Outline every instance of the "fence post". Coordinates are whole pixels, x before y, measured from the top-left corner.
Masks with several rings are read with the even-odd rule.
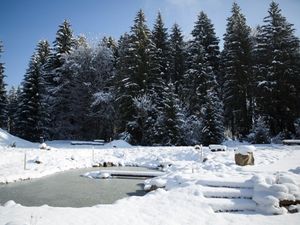
[[[25,151],[24,156],[24,170],[26,170],[26,162],[27,164],[26,160],[27,162],[27,156]]]
[[[94,164],[94,153],[95,155],[94,150],[94,146],[92,149],[92,161]]]
[[[200,147],[201,161],[202,163],[203,161],[203,145],[201,143]]]

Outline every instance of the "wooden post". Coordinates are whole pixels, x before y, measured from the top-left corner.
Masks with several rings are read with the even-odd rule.
[[[202,163],[203,161],[203,147],[201,143],[200,147],[201,161]]]
[[[92,161],[94,164],[94,153],[95,155],[94,150],[94,146],[92,149]]]
[[[26,170],[26,165],[27,161],[26,163],[27,159],[26,152],[24,154],[24,170]]]

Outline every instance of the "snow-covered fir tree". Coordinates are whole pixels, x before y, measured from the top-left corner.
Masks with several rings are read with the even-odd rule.
[[[266,123],[264,118],[261,116],[259,116],[257,120],[256,120],[254,124],[251,132],[248,137],[248,139],[251,143],[260,144],[266,144],[270,143],[270,131]]]
[[[158,13],[153,29],[151,37],[152,42],[150,56],[150,72],[148,80],[147,88],[147,92],[150,96],[154,105],[153,111],[149,113],[149,117],[146,122],[147,126],[147,132],[146,136],[148,137],[150,143],[160,143],[163,135],[164,126],[162,122],[159,118],[163,118],[164,108],[163,102],[164,96],[164,90],[166,83],[170,81],[171,77],[170,76],[169,57],[170,52],[168,35],[167,30],[164,25],[162,17],[160,13]]]
[[[49,45],[47,41],[40,41],[37,46],[36,51],[31,58],[22,86],[22,91],[19,102],[18,109],[19,110],[18,115],[17,127],[19,135],[20,136],[28,140],[34,141],[38,141],[42,137],[48,137],[48,131],[47,126],[49,122],[48,120],[47,107],[44,97],[45,91],[45,85],[42,70],[50,51],[49,49]]]
[[[5,87],[6,85],[4,81],[4,76],[5,78],[4,71],[4,62],[3,64],[0,60],[0,128],[6,128],[7,118],[7,102],[6,89]],[[1,55],[3,51],[3,46],[1,40],[0,43],[0,58],[1,60]]]
[[[222,70],[224,79],[223,92],[224,107],[225,109],[226,127],[228,127],[234,137],[245,137],[251,128],[253,101],[253,75],[251,72],[251,65],[252,61],[251,54],[252,49],[250,33],[251,29],[247,26],[245,17],[241,12],[240,8],[237,3],[233,3],[232,14],[227,20],[227,28],[224,37],[224,48],[222,54]]]
[[[152,44],[151,63],[151,75],[149,78],[149,82],[154,83],[158,83],[156,84],[161,85],[161,79],[166,82],[170,81],[171,78],[169,69],[170,67],[169,63],[170,45],[168,37],[167,28],[165,28],[163,20],[160,12],[159,12],[156,19],[153,29],[151,37]]]
[[[264,23],[259,30],[257,37],[257,42],[254,53],[256,58],[254,69],[256,74],[257,86],[256,93],[257,105],[260,115],[264,116],[273,136],[281,132],[287,137],[295,133],[294,121],[299,117],[300,106],[299,97],[299,84],[300,80],[299,75],[299,68],[298,63],[300,59],[299,50],[299,39],[295,36],[293,27],[282,14],[278,4],[274,2],[272,2],[268,11],[268,15],[264,19]]]
[[[115,82],[116,96],[116,101],[115,106],[118,120],[117,118],[116,125],[117,133],[123,133],[127,138],[129,134],[126,131],[127,122],[131,119],[134,112],[134,109],[133,98],[127,85],[131,83],[130,76],[129,78],[132,68],[128,68],[128,66],[131,62],[132,59],[130,55],[130,35],[126,33],[120,37],[118,44],[118,54],[116,66],[117,72]]]
[[[175,88],[175,92],[179,97],[182,101],[183,97],[183,85],[185,69],[185,59],[186,55],[185,48],[186,47],[183,38],[182,32],[178,24],[175,23],[172,28],[171,30],[170,39],[170,70],[171,82],[174,84]]]
[[[7,118],[8,120],[7,125],[7,129],[10,134],[16,135],[17,133],[17,129],[16,124],[18,120],[18,105],[21,92],[21,90],[19,86],[17,89],[13,86],[12,87],[9,91],[7,97],[8,102],[7,111]]]
[[[120,111],[123,121],[121,127],[123,123],[126,127],[123,131],[127,137],[129,137],[131,143],[140,143],[143,138],[143,129],[142,124],[137,121],[138,116],[134,104],[134,98],[142,96],[146,93],[147,84],[150,72],[150,46],[151,42],[150,37],[150,31],[147,26],[144,13],[141,9],[135,17],[134,24],[131,28],[130,34],[127,40],[123,39],[123,43],[119,47],[124,49],[120,52],[118,70],[119,90],[117,99],[120,104]]]
[[[163,98],[162,102],[163,106],[163,110],[160,117],[157,119],[162,121],[161,122],[163,126],[161,139],[160,144],[167,145],[182,145],[184,141],[182,128],[184,121],[183,122],[184,116],[182,113],[181,105],[177,95],[175,93],[175,87],[171,82],[165,86],[163,94]]]
[[[218,62],[219,54],[218,43],[218,39],[216,38],[213,26],[205,13],[202,11],[199,15],[192,32],[192,39],[189,44],[188,48],[187,69],[185,76],[185,95],[187,107],[191,114],[198,116],[200,115],[201,108],[204,103],[205,105],[205,96],[208,90],[209,90],[215,85],[216,75],[218,71]]]
[[[220,100],[216,91],[212,88],[212,89],[207,91],[207,93],[205,97],[205,103],[202,109],[202,113],[201,136],[201,142],[203,145],[216,144],[220,144],[224,139],[224,123],[223,110],[223,106]]]
[[[47,87],[49,94],[49,113],[51,116],[51,138],[67,138],[69,126],[73,122],[64,116],[71,110],[69,103],[70,103],[70,92],[72,88],[72,84],[71,80],[72,74],[70,74],[66,71],[62,69],[67,57],[72,51],[76,47],[76,43],[71,26],[69,22],[65,20],[60,26],[56,34],[56,38],[54,42],[54,46],[48,59],[45,67],[47,72],[46,73],[45,79],[47,83]]]

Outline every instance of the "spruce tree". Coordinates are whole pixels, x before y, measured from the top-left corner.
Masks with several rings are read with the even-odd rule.
[[[201,138],[201,142],[203,145],[216,144],[220,144],[224,139],[224,130],[223,119],[224,121],[223,112],[223,106],[221,103],[217,93],[215,90],[212,89],[207,91],[207,95],[205,97],[205,103],[202,110],[202,119]]]
[[[4,76],[5,78],[4,71],[4,62],[3,64],[0,60],[0,128],[6,128],[7,126],[7,102],[6,89],[5,87],[6,85],[4,81]],[[3,46],[1,40],[0,43],[0,58],[1,60],[1,55],[3,52]]]
[[[74,123],[70,118],[65,117],[68,111],[69,113],[71,109],[69,104],[71,96],[70,92],[72,88],[72,81],[71,83],[72,76],[69,72],[62,69],[68,55],[73,51],[76,46],[76,42],[69,22],[65,20],[60,26],[56,34],[56,38],[54,42],[54,46],[45,66],[46,72],[45,80],[47,83],[47,89],[50,95],[48,100],[49,108],[49,113],[51,116],[51,138],[67,138],[69,133],[67,129]]]
[[[174,24],[171,31],[170,40],[170,70],[171,82],[174,84],[175,88],[175,93],[178,94],[180,99],[182,100],[183,98],[183,84],[185,69],[185,59],[186,55],[185,48],[185,44],[181,30],[178,24]]]
[[[252,87],[253,79],[251,71],[251,52],[252,48],[251,44],[250,29],[247,25],[245,16],[241,12],[240,8],[237,3],[233,3],[232,14],[227,20],[227,28],[224,37],[224,49],[222,53],[222,61],[224,78],[223,93],[224,106],[225,110],[226,125],[231,131],[234,137],[245,137],[251,128],[253,101]]]
[[[167,30],[164,25],[161,15],[159,11],[153,29],[151,37],[152,43],[151,48],[150,75],[148,79],[148,83],[147,88],[149,94],[155,107],[152,112],[148,113],[150,114],[148,121],[146,122],[147,126],[147,136],[150,142],[156,143],[160,143],[162,138],[164,129],[162,120],[158,119],[163,117],[164,109],[164,103],[163,105],[164,96],[163,94],[166,83],[170,81],[170,69],[169,64],[170,52],[168,35]]]
[[[299,68],[298,64],[300,59],[299,50],[299,40],[294,34],[293,25],[287,22],[286,18],[282,14],[278,4],[274,2],[272,2],[268,11],[268,16],[264,18],[264,25],[262,25],[257,36],[257,42],[254,53],[255,54],[256,60],[254,69],[256,74],[257,86],[256,93],[257,105],[260,115],[265,117],[267,123],[270,128],[271,135],[275,135],[281,132],[287,137],[295,133],[294,121],[299,117],[299,79]]]
[[[209,90],[216,85],[215,81],[218,73],[219,57],[219,53],[218,40],[215,35],[214,29],[212,24],[205,13],[202,11],[199,15],[192,32],[192,39],[188,45],[187,70],[185,76],[185,96],[189,113],[200,117],[201,106],[205,103],[205,96],[208,90]]]
[[[160,119],[162,123],[162,136],[161,143],[159,144],[168,145],[179,145],[183,143],[183,135],[182,131],[183,117],[182,110],[180,106],[180,102],[177,95],[175,93],[175,86],[171,83],[169,83],[164,89],[163,95],[163,99],[162,103],[163,105],[163,109]]]
[[[47,41],[40,41],[37,46],[36,52],[32,56],[27,70],[25,76],[22,86],[22,91],[19,102],[18,111],[19,109],[18,116],[17,127],[19,135],[24,138],[31,141],[38,141],[42,137],[48,137],[48,129],[49,117],[47,113],[47,106],[45,102],[45,86],[43,74],[43,67],[45,64],[50,51],[49,49],[49,45]]]
[[[131,28],[130,34],[119,47],[120,48],[118,63],[118,95],[117,99],[120,104],[120,113],[123,111],[121,127],[130,141],[131,143],[138,144],[143,140],[143,133],[144,129],[141,122],[137,120],[138,116],[134,104],[134,100],[136,97],[143,96],[146,92],[150,69],[150,46],[151,42],[150,37],[150,32],[146,24],[144,12],[140,10],[135,17],[134,24]]]
[[[9,90],[7,100],[8,98],[8,104],[7,108],[8,114],[8,126],[7,128],[9,133],[15,135],[17,135],[17,129],[16,125],[18,120],[18,113],[17,115],[18,110],[19,96],[20,98],[21,90],[19,86],[16,90],[14,86]]]
[[[270,143],[270,131],[266,123],[264,118],[260,116],[255,122],[253,126],[253,128],[249,138],[251,143],[258,144],[266,144]]]
[[[131,120],[134,113],[134,109],[133,98],[131,94],[129,89],[131,82],[130,76],[132,68],[127,67],[132,63],[132,58],[130,52],[130,35],[126,33],[120,37],[118,44],[118,52],[119,54],[117,60],[117,73],[115,81],[116,91],[116,95],[117,95],[115,107],[117,110],[118,117],[117,124],[117,132],[126,134],[126,130],[127,122]]]

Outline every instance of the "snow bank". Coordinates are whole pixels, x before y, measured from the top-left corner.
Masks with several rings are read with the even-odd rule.
[[[119,148],[129,148],[133,146],[131,145],[125,141],[123,140],[114,140],[104,145],[104,147],[108,147]]]
[[[287,213],[287,209],[283,207],[280,207],[280,201],[285,200],[291,201],[300,200],[300,188],[291,177],[285,174],[278,174],[275,176],[257,176],[253,177],[254,184],[254,188],[253,199],[258,205],[258,211],[268,214],[283,214]]]
[[[37,147],[37,144],[35,144],[31,142],[25,140],[14,136],[12,135],[0,128],[0,147],[13,147],[24,148],[28,148]]]
[[[120,220],[124,224],[222,224],[229,225],[246,224],[273,224],[280,225],[286,223],[297,224],[300,219],[300,213],[287,214],[284,208],[279,207],[279,202],[283,199],[298,199],[300,178],[298,171],[300,156],[300,146],[291,146],[275,145],[263,146],[255,145],[257,162],[253,167],[241,168],[234,163],[234,152],[232,148],[218,154],[211,153],[208,148],[202,148],[207,160],[202,162],[199,152],[192,147],[148,147],[114,148],[108,144],[105,148],[97,149],[90,148],[72,149],[68,148],[54,149],[50,151],[43,151],[36,149],[25,149],[17,148],[13,151],[0,148],[0,182],[11,182],[19,179],[34,178],[73,168],[91,167],[94,163],[111,162],[117,165],[157,167],[162,165],[166,174],[146,181],[144,185],[162,187],[142,197],[131,197],[123,199],[112,205],[99,205],[94,207],[80,208],[58,208],[45,206],[39,207],[24,207],[11,202],[4,206],[0,206],[0,225],[15,221],[17,217],[26,224],[31,224],[29,219],[33,216],[38,218],[37,224],[42,224],[46,225],[55,224],[65,225],[70,224],[120,224]],[[243,209],[255,208],[256,212],[244,212],[236,214],[228,213],[214,213],[212,210],[229,209],[231,202],[233,211],[237,205]],[[208,197],[225,196],[237,197],[237,199],[224,199],[220,202],[217,198],[213,199]],[[27,169],[24,170],[23,163],[25,152],[27,156]],[[36,159],[41,160],[41,164],[34,163]],[[273,213],[282,215],[276,216],[268,216]],[[92,177],[100,174],[88,174]],[[239,196],[247,198],[239,200]],[[111,174],[101,174],[106,177]],[[275,174],[279,170],[283,172]],[[217,190],[214,186],[220,186]],[[257,175],[254,179],[252,175]],[[292,173],[293,168],[296,172]]]

